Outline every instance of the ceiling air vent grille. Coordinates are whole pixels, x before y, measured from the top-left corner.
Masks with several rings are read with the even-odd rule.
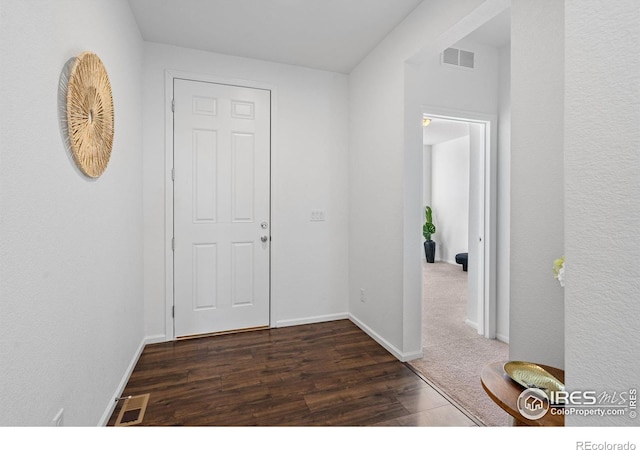
[[[455,48],[446,48],[442,54],[441,62],[448,65],[453,66],[469,69],[475,69],[475,53]]]

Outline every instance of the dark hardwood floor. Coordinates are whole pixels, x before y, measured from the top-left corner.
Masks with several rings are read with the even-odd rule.
[[[150,345],[145,348],[122,395],[151,394],[141,426],[476,426],[474,422],[406,365],[397,360],[361,330],[348,320],[232,334]],[[123,401],[120,401],[107,425],[114,425]]]

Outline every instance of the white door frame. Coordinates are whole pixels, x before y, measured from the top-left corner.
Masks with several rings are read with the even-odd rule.
[[[277,95],[276,88],[272,85],[262,82],[220,77],[214,75],[171,70],[165,70],[165,77],[165,341],[171,341],[176,339],[175,335],[173,311],[174,303],[173,241],[174,233],[174,200],[173,183],[174,151],[173,112],[172,107],[174,79],[179,78],[188,80],[267,90],[271,91],[271,150],[270,187],[271,194],[270,207],[270,235],[274,237],[274,230],[278,228],[274,222],[273,210],[275,205],[274,186],[274,166],[273,162],[275,150],[276,111]],[[276,302],[272,294],[273,288],[273,270],[270,270],[269,278],[270,316],[269,321],[270,327],[274,327],[275,320]],[[274,256],[274,243],[272,239],[270,252],[271,266],[273,266]]]
[[[496,337],[496,251],[497,197],[496,192],[497,182],[497,116],[495,115],[427,106],[422,105],[421,109],[424,116],[482,124],[485,130],[483,152],[480,169],[480,180],[484,180],[483,186],[484,190],[484,205],[480,206],[479,234],[478,238],[485,244],[481,248],[481,260],[484,264],[478,271],[478,286],[482,288],[478,295],[477,314],[477,332],[487,338],[492,339]]]

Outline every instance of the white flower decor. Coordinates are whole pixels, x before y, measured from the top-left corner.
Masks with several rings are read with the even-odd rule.
[[[554,278],[558,280],[560,284],[561,287],[564,287],[564,282],[565,262],[565,258],[563,255],[561,258],[554,260],[553,268],[554,272]]]

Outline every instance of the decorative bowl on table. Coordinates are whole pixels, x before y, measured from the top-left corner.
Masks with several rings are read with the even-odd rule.
[[[564,384],[542,367],[534,363],[522,361],[508,361],[503,366],[505,373],[514,381],[525,388],[539,389],[545,393],[549,398],[557,401],[552,403],[564,403],[563,398],[552,394],[552,392],[557,392],[566,390]]]

